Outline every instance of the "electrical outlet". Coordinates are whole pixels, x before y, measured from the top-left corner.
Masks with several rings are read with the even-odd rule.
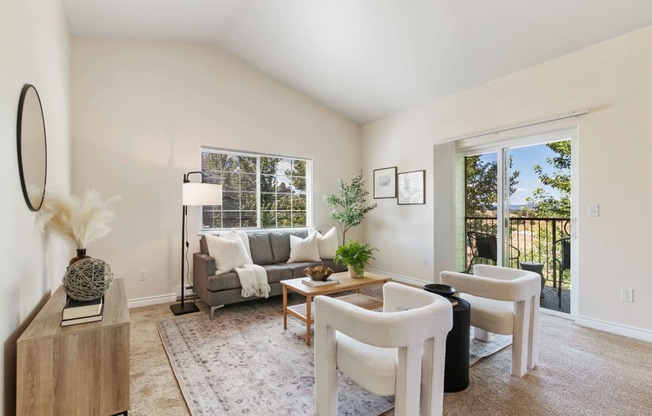
[[[633,289],[631,288],[621,288],[621,300],[627,302],[633,302]]]
[[[421,263],[422,267],[426,267],[428,266],[428,262],[427,258],[423,257]]]
[[[140,281],[145,281],[147,279],[146,274],[146,270],[140,270],[139,273],[140,273],[139,278]]]
[[[589,204],[588,207],[588,216],[591,217],[599,217],[600,215],[599,205],[597,204]]]

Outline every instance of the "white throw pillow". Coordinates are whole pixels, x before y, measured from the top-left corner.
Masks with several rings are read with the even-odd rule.
[[[321,259],[334,259],[338,246],[338,241],[337,232],[335,227],[332,227],[327,233],[322,236],[322,234],[318,232],[315,232],[317,239],[318,243],[319,255]]]
[[[253,264],[248,236],[246,232],[238,230],[232,229],[227,232],[220,232],[218,235],[221,237],[229,239],[234,240],[240,239],[242,242],[249,259],[249,264]]]
[[[290,255],[287,263],[292,263],[306,261],[320,261],[318,244],[316,234],[312,234],[304,239],[291,235],[290,238]]]
[[[253,264],[250,246],[249,241],[248,234],[244,231],[240,230],[236,232],[242,241],[248,255],[251,263]]]
[[[251,261],[241,240],[235,232],[227,238],[219,237],[213,235],[207,234],[206,239],[209,255],[215,259],[216,265],[216,274],[220,274],[229,272],[245,264],[251,264]],[[232,236],[236,237],[234,240]]]

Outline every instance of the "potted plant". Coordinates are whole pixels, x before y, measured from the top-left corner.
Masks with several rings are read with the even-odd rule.
[[[334,209],[328,215],[339,223],[342,234],[342,243],[346,242],[346,234],[349,229],[360,224],[364,218],[365,214],[375,208],[378,204],[366,205],[365,197],[370,193],[364,189],[364,183],[362,173],[360,172],[352,178],[350,184],[338,178],[338,185],[339,195],[332,194],[324,196],[324,200]]]
[[[378,251],[378,249],[372,247],[365,243],[361,243],[355,240],[351,240],[338,247],[334,260],[338,264],[342,264],[347,265],[349,273],[351,277],[362,278],[364,275],[364,271],[370,260],[375,258],[372,255],[374,251]]]

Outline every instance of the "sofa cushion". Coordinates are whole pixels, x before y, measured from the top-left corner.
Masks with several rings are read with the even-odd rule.
[[[262,266],[265,270],[267,274],[268,283],[275,283],[287,279],[291,279],[293,276],[293,272],[291,268],[286,264],[274,264],[272,265],[268,265]]]
[[[270,232],[270,238],[272,250],[274,258],[274,263],[284,263],[288,260],[290,252],[290,234],[287,232]]]
[[[306,277],[302,270],[307,267],[313,267],[317,265],[323,265],[332,269],[336,272],[346,271],[345,267],[333,263],[332,260],[326,260],[322,262],[306,262],[286,264],[267,265],[263,266],[267,273],[268,279],[268,283],[275,283],[287,279],[302,277]],[[208,282],[207,289],[211,291],[216,291],[241,288],[240,281],[235,271],[218,275],[208,276]]]
[[[272,249],[274,259],[274,263],[284,263],[288,261],[290,254],[290,235],[292,235],[303,238],[308,237],[308,230],[298,230],[294,231],[285,231],[269,232]]]
[[[234,270],[233,272],[224,273],[219,275],[208,276],[207,287],[208,291],[218,291],[232,289],[241,289],[240,281],[237,274]]]
[[[270,241],[269,232],[257,232],[253,233],[249,233],[249,242],[253,263],[259,265],[266,265],[274,263],[274,259]]]

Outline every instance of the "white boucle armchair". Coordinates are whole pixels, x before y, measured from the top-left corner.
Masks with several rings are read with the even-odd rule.
[[[390,282],[383,286],[384,302],[383,312],[370,311],[334,298],[319,295],[315,299],[315,381],[317,416],[335,416],[337,412],[337,368],[370,392],[381,396],[395,395],[395,416],[441,415],[443,407],[443,384],[446,338],[452,327],[452,307],[447,299],[424,290]]]
[[[446,271],[440,274],[442,283],[454,287],[471,306],[471,324],[474,328],[474,335],[477,340],[490,341],[490,333],[513,334],[511,374],[518,377],[525,375],[529,369],[536,367],[538,360],[539,300],[541,289],[541,276],[533,272],[517,269],[479,264],[473,266],[473,275]]]

